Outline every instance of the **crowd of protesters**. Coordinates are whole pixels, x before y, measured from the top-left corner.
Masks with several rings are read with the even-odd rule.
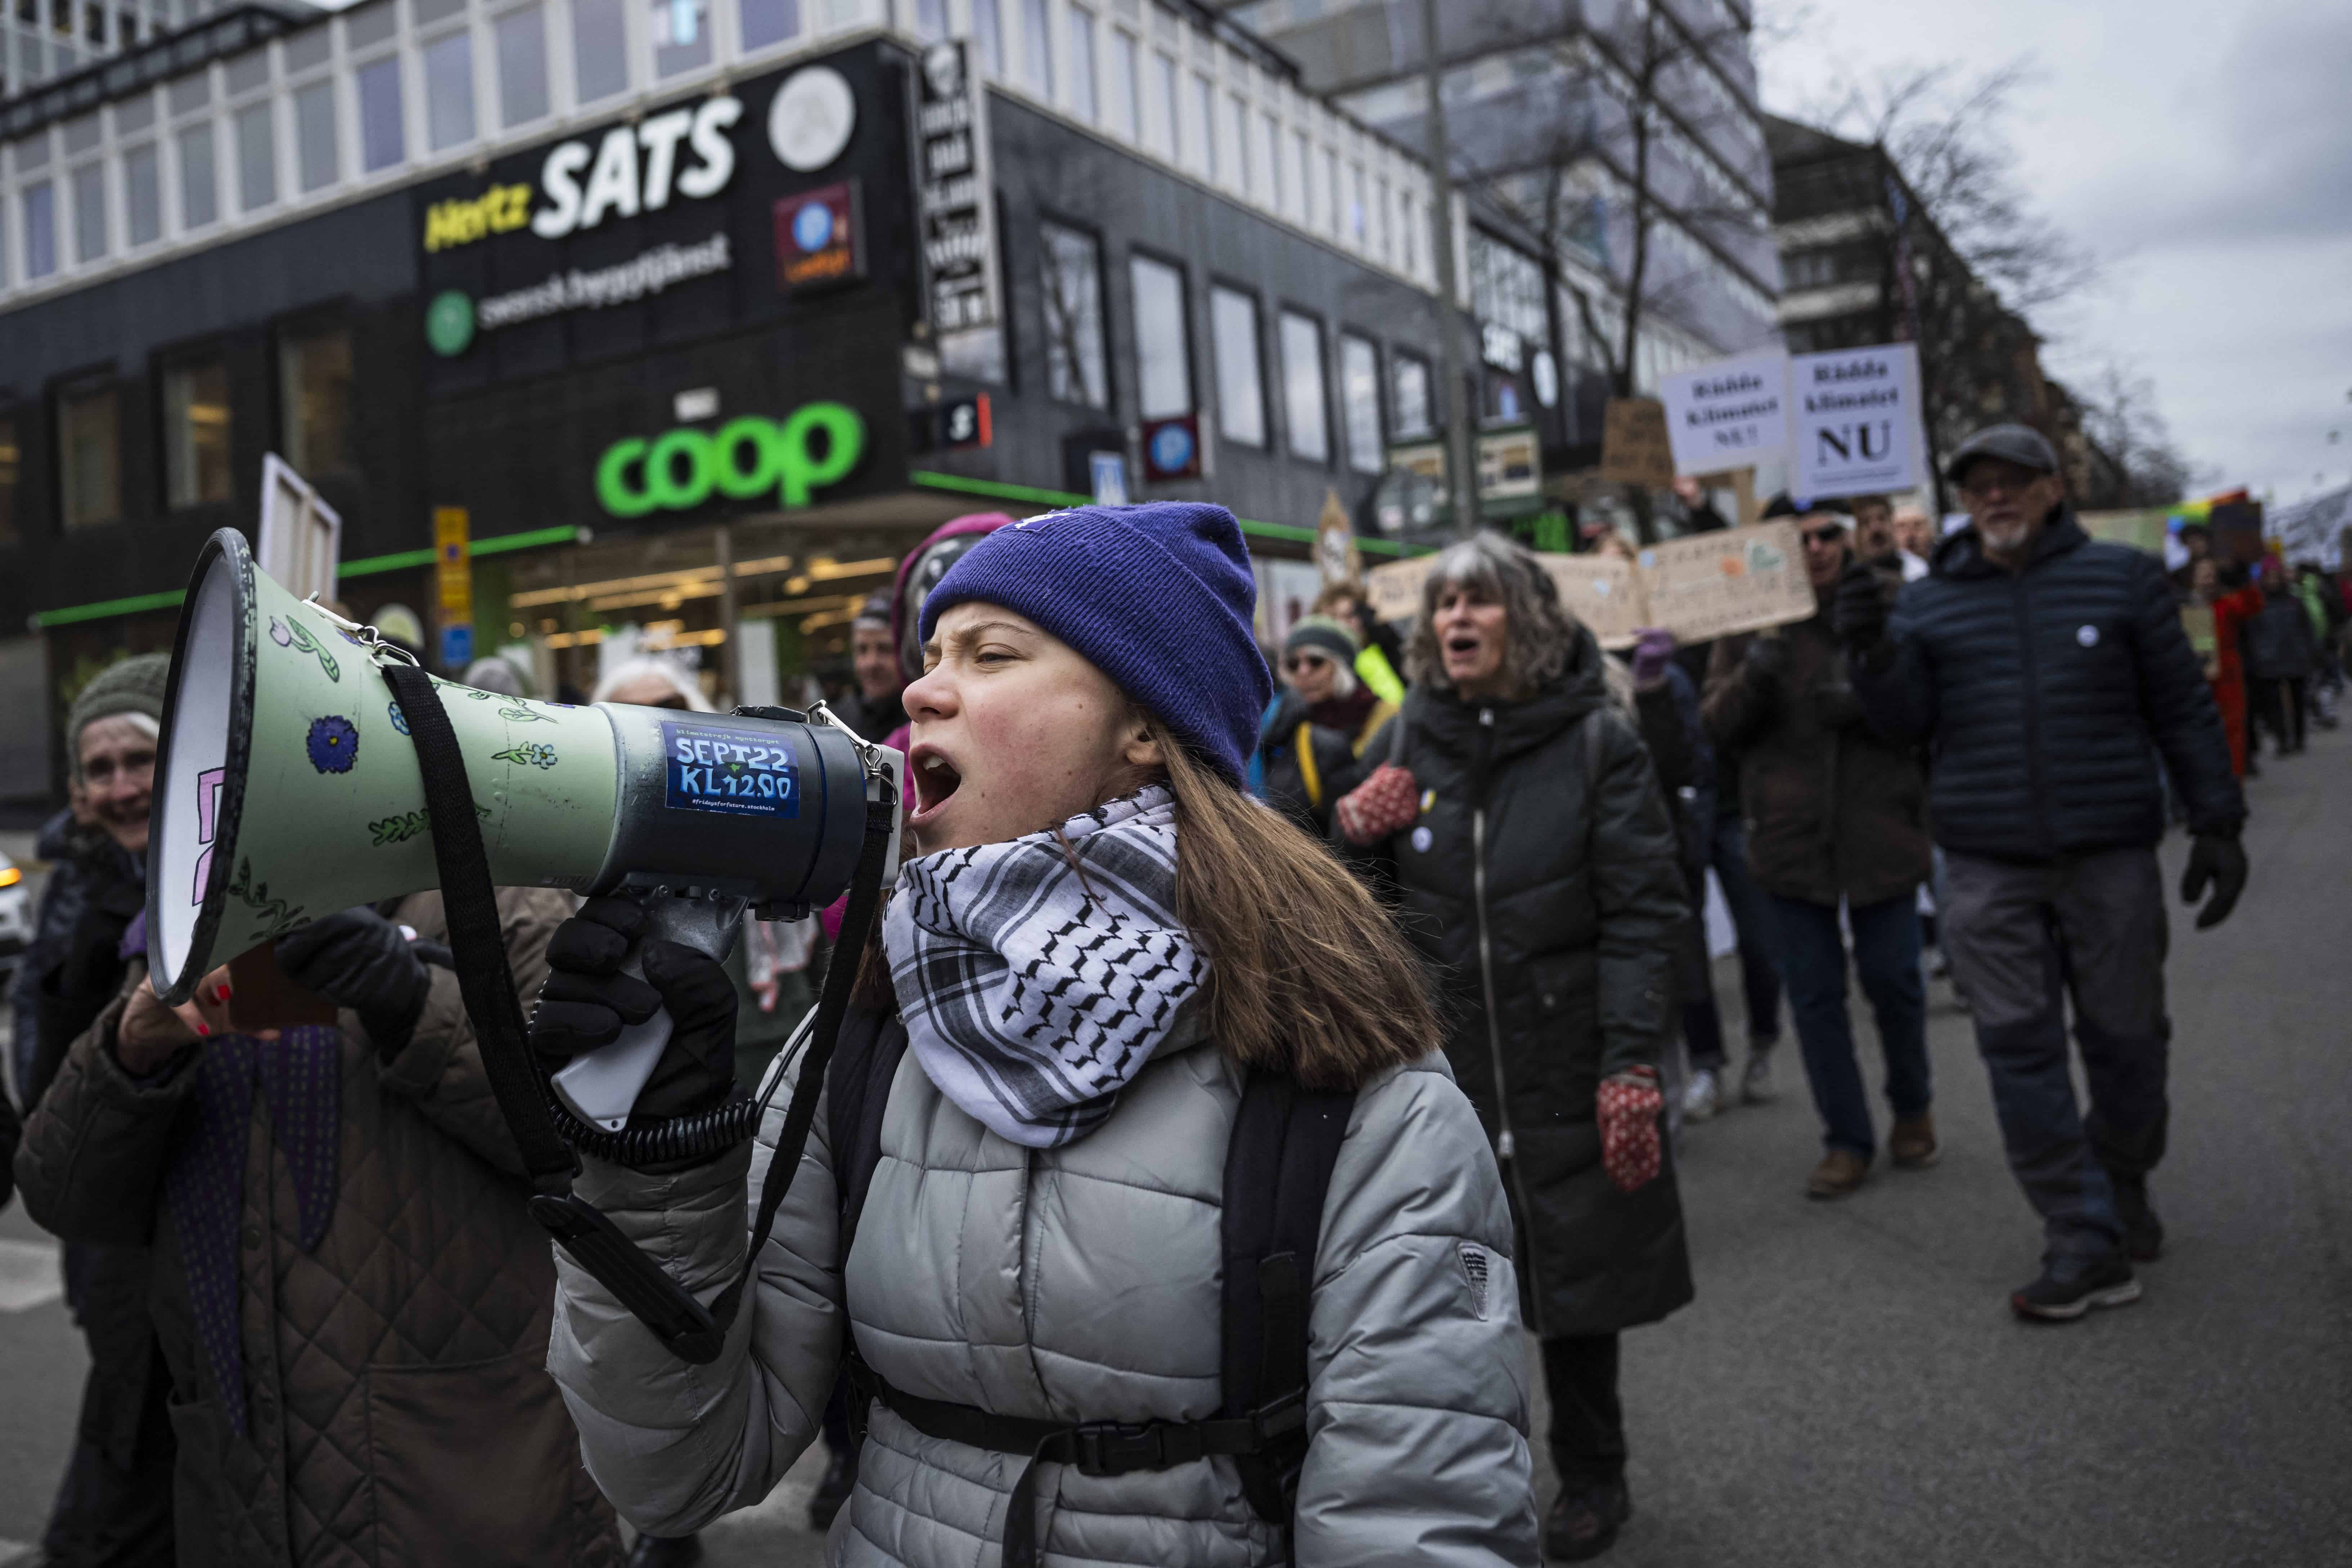
[[[12,1171],[30,1214],[66,1240],[68,1295],[93,1370],[44,1551],[55,1563],[692,1563],[703,1524],[756,1500],[820,1436],[831,1458],[812,1511],[838,1563],[1034,1562],[1528,1563],[1601,1555],[1630,1516],[1621,1337],[1695,1299],[1675,1158],[1682,1127],[1773,1094],[1783,999],[1822,1135],[1803,1194],[1828,1202],[1937,1159],[1927,977],[1944,969],[1971,1014],[2011,1170],[2045,1228],[2041,1273],[2008,1298],[2019,1317],[2060,1322],[2136,1299],[2164,1236],[2148,1185],[2167,1141],[2166,907],[2154,847],[2177,820],[2194,839],[2180,895],[2212,926],[2240,896],[2251,712],[2287,756],[2333,715],[2346,598],[2315,572],[2244,574],[2192,534],[2184,568],[2084,533],[2042,437],[1999,426],[1961,446],[1947,469],[1969,521],[1943,538],[1921,510],[1784,498],[1816,609],[1796,622],[1688,647],[1654,628],[1614,655],[1569,613],[1538,558],[1493,533],[1439,552],[1408,624],[1384,623],[1358,585],[1332,588],[1265,650],[1240,531],[1220,508],[1190,503],[959,519],[926,539],[852,623],[851,727],[908,752],[910,858],[866,951],[836,951],[842,916],[748,929],[727,965],[648,939],[636,906],[518,888],[499,900],[508,955],[550,1067],[665,1006],[673,1041],[637,1114],[698,1112],[752,1085],[831,967],[856,978],[827,1102],[717,1360],[684,1363],[526,1219],[520,1160],[494,1105],[431,891],[324,918],[278,943],[278,963],[339,1008],[335,1024],[237,1033],[226,969],[175,1010],[145,985],[142,883],[164,661],[133,658],[100,675],[68,714],[71,806],[52,827],[39,931],[11,999],[23,1128]],[[644,1171],[584,1158],[579,1190],[707,1300],[743,1262],[751,1176],[781,1137],[782,1096],[753,1146]],[[1258,1335],[1234,1349],[1234,1151],[1266,1083],[1290,1115],[1337,1116],[1302,1259],[1259,1268]],[[608,675],[595,700],[702,710],[700,689],[657,659]],[[1557,1503],[1535,1517],[1521,1328],[1549,1396]],[[1717,888],[1736,936],[1742,1040],[1715,995],[1704,911]],[[1871,1005],[1887,1107],[1874,1113],[1848,1010],[1849,971]],[[1264,1392],[1295,1355],[1293,1403],[1249,1404],[1230,1383]]]

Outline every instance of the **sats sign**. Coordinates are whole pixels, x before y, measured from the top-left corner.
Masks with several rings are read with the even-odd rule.
[[[740,120],[744,106],[732,95],[722,95],[613,128],[600,137],[567,140],[550,148],[542,161],[537,192],[521,184],[491,185],[476,196],[437,202],[426,211],[423,246],[431,253],[528,226],[534,234],[551,240],[596,227],[609,219],[663,210],[675,196],[704,200],[723,191],[736,169],[736,153],[729,131]],[[544,199],[534,208],[534,194]]]

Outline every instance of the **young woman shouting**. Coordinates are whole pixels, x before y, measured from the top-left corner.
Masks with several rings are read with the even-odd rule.
[[[592,1473],[627,1518],[657,1535],[681,1534],[764,1497],[809,1441],[845,1354],[871,1394],[857,1489],[829,1538],[831,1564],[1534,1564],[1537,1556],[1510,1217],[1481,1125],[1446,1070],[1416,960],[1365,891],[1319,847],[1242,792],[1241,777],[1271,685],[1250,629],[1255,588],[1237,525],[1220,507],[1167,503],[1055,513],[989,535],[951,568],[922,606],[926,673],[907,689],[918,847],[887,909],[826,1093],[867,1092],[842,1068],[903,1033],[905,1055],[877,1085],[879,1158],[859,1169],[823,1109],[724,1352],[708,1367],[677,1362],[589,1276],[562,1259],[551,1367],[572,1405]],[[1224,1406],[1221,1227],[1234,1123],[1253,1073],[1353,1094],[1305,1276],[1306,1446],[1286,1521],[1252,1506],[1246,1465],[1200,1436]],[[648,942],[646,987],[615,973],[631,919],[598,903],[558,938],[534,1038],[551,1055],[587,1048],[660,996],[673,1013],[681,1106],[726,1091],[718,1041],[732,997],[687,950]],[[743,1265],[751,1148],[684,1171],[639,1172],[593,1163],[578,1188],[706,1301]],[[1161,1423],[1152,1464],[1087,1462],[1060,1434]],[[758,1142],[778,1135],[782,1092]]]

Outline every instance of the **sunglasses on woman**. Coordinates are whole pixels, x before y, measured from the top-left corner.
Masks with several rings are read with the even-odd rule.
[[[1325,666],[1332,662],[1321,654],[1302,653],[1289,656],[1285,658],[1283,667],[1287,673],[1298,673],[1307,668]]]
[[[1844,539],[1847,531],[1841,525],[1832,525],[1802,531],[1802,536],[1807,542],[1819,545],[1826,545],[1841,542]]]

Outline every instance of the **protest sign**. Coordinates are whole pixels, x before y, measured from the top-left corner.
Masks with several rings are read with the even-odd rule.
[[[1604,482],[1630,484],[1656,489],[1670,487],[1676,472],[1662,404],[1652,398],[1612,398],[1607,405],[1604,419],[1601,476]]]
[[[1781,455],[1788,443],[1788,358],[1778,353],[1740,357],[1664,376],[1661,388],[1675,468],[1678,474],[1701,475],[1751,468],[1762,458]]]
[[[1908,342],[1792,356],[1790,377],[1792,432],[1789,490],[1792,496],[1815,500],[1864,494],[1881,494],[1916,488],[1928,481],[1916,346]]]
[[[1686,644],[1808,618],[1817,610],[1795,522],[1778,520],[1755,526],[1696,534],[1643,549],[1638,554],[1636,580],[1643,597],[1643,626],[1664,626]]]
[[[1661,626],[1686,644],[1811,617],[1817,610],[1795,524],[1780,519],[1761,525],[1692,535],[1643,550],[1634,563],[1599,554],[1538,554],[1559,592],[1562,605],[1591,629],[1604,648],[1631,647],[1639,629]],[[1367,585],[1376,616],[1384,620],[1407,620],[1419,613],[1423,584],[1436,557],[1420,556],[1383,564],[1368,574]]]

